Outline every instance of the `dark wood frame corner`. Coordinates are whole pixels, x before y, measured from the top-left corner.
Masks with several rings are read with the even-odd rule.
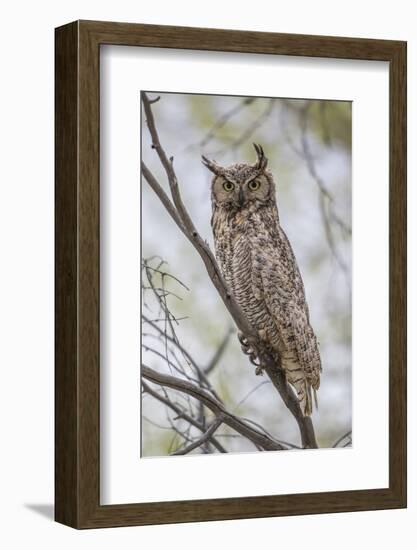
[[[56,398],[55,405],[56,469],[55,473],[56,487],[55,516],[57,521],[76,528],[89,528],[274,516],[398,508],[406,507],[406,42],[284,34],[85,21],[77,21],[56,29],[56,284]],[[389,380],[389,488],[320,493],[118,505],[100,505],[99,494],[99,363],[99,51],[102,44],[108,44],[316,57],[389,61],[390,95],[390,190],[389,297],[390,319],[389,337],[390,349]]]

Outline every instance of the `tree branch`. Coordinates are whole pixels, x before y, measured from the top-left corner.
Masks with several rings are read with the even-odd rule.
[[[268,119],[274,108],[276,99],[270,98],[267,103],[267,105],[263,112],[245,129],[239,137],[226,146],[233,150],[237,149],[243,144],[248,141],[251,137],[266,121]],[[211,156],[221,155],[224,151],[224,148],[211,152]]]
[[[351,443],[352,431],[350,430],[344,434],[336,440],[336,442],[331,446],[334,448],[335,448],[339,447],[342,442],[346,439],[348,443]]]
[[[204,367],[204,372],[207,376],[218,363],[222,356],[226,348],[232,334],[233,330],[229,329],[219,346],[205,368]]]
[[[204,147],[207,143],[213,139],[217,130],[221,129],[229,120],[231,118],[241,111],[241,110],[255,101],[257,99],[249,97],[243,99],[239,104],[235,106],[229,111],[225,113],[215,122],[213,126],[203,139],[200,142],[200,147]]]
[[[203,425],[199,423],[196,419],[189,415],[184,411],[177,405],[168,399],[152,389],[142,378],[142,387],[144,391],[170,408],[177,414],[177,418],[182,418],[190,424],[195,427],[199,430],[204,433],[205,429]],[[221,453],[227,453],[226,449],[211,435],[208,439],[217,449]]]
[[[207,408],[211,410],[216,417],[221,418],[223,423],[265,450],[284,450],[286,447],[254,428],[250,426],[244,421],[226,410],[223,404],[218,401],[209,393],[198,386],[187,381],[170,375],[160,373],[143,364],[141,365],[142,376],[147,380],[156,384],[170,388],[187,394],[203,403]]]
[[[311,151],[307,133],[308,121],[308,112],[311,106],[310,100],[300,111],[300,122],[301,136],[302,156],[306,164],[308,172],[316,184],[320,193],[320,208],[324,225],[327,242],[331,252],[339,266],[342,270],[347,278],[349,279],[348,269],[335,244],[332,229],[326,207],[326,202],[329,209],[329,214],[336,224],[340,227],[344,234],[351,235],[352,231],[350,227],[342,220],[335,210],[334,203],[334,198],[328,189],[320,175],[318,173],[314,161],[313,155]]]
[[[220,401],[222,401],[212,386],[210,382],[207,377],[207,370],[200,367],[185,348],[182,346],[178,340],[173,338],[165,332],[152,321],[142,314],[142,319],[158,332],[161,336],[169,341],[179,349],[180,351],[192,366],[196,372],[199,379],[214,396]],[[169,360],[166,361],[169,363]]]

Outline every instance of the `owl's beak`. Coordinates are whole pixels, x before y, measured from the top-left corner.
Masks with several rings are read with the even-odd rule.
[[[244,203],[244,196],[243,189],[241,186],[239,189],[238,199],[238,203],[240,207],[242,207]]]

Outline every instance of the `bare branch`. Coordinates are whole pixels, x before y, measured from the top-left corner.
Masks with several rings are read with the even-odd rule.
[[[188,291],[190,290],[188,286],[186,285],[179,279],[170,273],[166,272],[167,271],[162,271],[160,267],[158,268],[151,267],[148,262],[153,258],[147,258],[149,259],[143,261],[143,267],[147,270],[149,270],[159,274],[162,277],[168,277],[174,280],[175,281]],[[162,263],[167,263],[163,261],[162,261]],[[183,298],[179,298],[180,300]]]
[[[149,381],[187,394],[201,402],[212,411],[215,416],[222,418],[222,422],[265,450],[283,450],[287,448],[258,430],[250,426],[244,421],[226,410],[223,404],[216,400],[211,394],[194,384],[182,379],[168,375],[160,373],[142,364],[141,371],[144,378]]]
[[[185,233],[182,223],[171,201],[165,192],[156,179],[142,160],[141,165],[142,174],[150,186],[158,196],[166,209],[177,225],[182,232]]]
[[[165,170],[168,180],[174,205],[174,207],[156,179],[145,166],[142,161],[142,170],[145,178],[154,190],[179,228],[193,245],[203,260],[209,276],[237,326],[245,336],[250,344],[256,349],[263,350],[259,354],[260,363],[280,394],[285,404],[298,423],[303,447],[312,448],[317,448],[313,425],[310,417],[305,417],[301,410],[297,397],[286,381],[285,374],[275,361],[272,355],[264,350],[257,333],[250,324],[242,310],[229,290],[219,268],[215,258],[208,245],[201,237],[197,231],[188,213],[182,200],[176,175],[173,166],[173,158],[169,159],[161,146],[150,103],[146,93],[142,93],[142,100],[153,145]]]
[[[142,99],[145,110],[147,123],[151,134],[154,149],[156,150],[167,175],[175,208],[163,189],[149,170],[142,161],[142,171],[146,180],[158,196],[177,225],[199,253],[206,267],[207,271],[222,299],[241,331],[245,334],[249,341],[256,342],[259,337],[248,322],[245,315],[228,289],[214,256],[207,244],[201,237],[197,231],[182,201],[176,176],[174,171],[172,162],[168,160],[167,156],[160,143],[153,116],[151,106],[145,93],[142,93]]]
[[[178,340],[171,337],[159,327],[152,321],[142,314],[142,319],[151,326],[164,338],[165,338],[177,347],[188,360],[196,372],[198,377],[204,384],[209,391],[220,401],[222,401],[212,386],[206,375],[206,372],[202,369],[199,366],[186,349],[182,346]],[[147,348],[151,351],[155,351],[149,348]],[[156,353],[160,355],[157,351]],[[166,361],[169,363],[169,360]]]
[[[184,455],[189,453],[195,449],[201,446],[205,443],[209,441],[211,437],[220,426],[222,423],[222,418],[218,417],[220,418],[216,418],[204,434],[197,440],[191,443],[187,446],[170,454],[173,455]]]
[[[233,333],[233,329],[229,329],[213,356],[207,365],[204,369],[204,374],[208,375],[218,363],[227,347],[230,338]]]
[[[210,141],[214,138],[216,131],[222,128],[231,118],[237,114],[244,108],[254,102],[257,99],[248,97],[243,99],[240,103],[225,113],[216,121],[211,129],[201,141],[199,145],[203,147]]]
[[[169,356],[168,337],[168,326],[171,334],[171,339],[174,343],[178,343],[178,338],[176,334],[173,322],[178,325],[180,319],[173,314],[168,306],[167,298],[165,290],[165,279],[169,278],[181,285],[188,290],[188,288],[180,280],[164,271],[161,268],[165,263],[161,258],[156,268],[151,267],[149,264],[149,260],[143,258],[142,265],[147,277],[150,288],[158,304],[159,308],[163,313],[164,330],[161,329],[152,322],[154,327],[164,339],[165,357],[167,363],[170,364]],[[161,281],[162,290],[159,290],[157,285],[155,285],[153,277],[157,275],[160,277]],[[171,353],[174,357],[180,370],[188,377],[180,362],[175,358],[175,354],[172,350]],[[189,362],[188,358],[183,354],[185,360],[188,364]],[[144,290],[143,284],[141,289]]]
[[[152,389],[142,378],[142,387],[144,391],[170,408],[176,413],[177,417],[183,419],[193,426],[199,430],[204,433],[205,431],[205,427],[201,425],[198,421],[184,411],[177,405],[167,398],[161,395],[157,392]],[[209,441],[216,447],[219,452],[223,453],[227,453],[226,449],[217,441],[214,437],[210,436]]]
[[[311,177],[315,181],[320,193],[320,208],[325,228],[326,237],[330,250],[336,261],[348,279],[347,267],[343,259],[339,253],[335,244],[331,226],[329,220],[329,216],[340,227],[345,235],[351,235],[351,229],[337,214],[334,207],[334,198],[326,186],[323,180],[317,172],[307,135],[308,119],[308,113],[311,103],[307,102],[305,106],[300,111],[301,142],[302,150],[302,154]]]
[[[146,351],[154,354],[161,359],[166,362],[169,368],[174,370],[180,374],[184,376],[189,380],[196,383],[199,381],[185,372],[184,369],[177,365],[172,361],[171,361],[169,357],[161,352],[150,346],[142,343],[142,348]]]
[[[151,100],[152,99],[149,99],[149,103],[152,104],[156,103],[161,99],[160,96],[157,96],[157,97]]]
[[[251,137],[266,121],[269,117],[272,112],[275,105],[275,98],[270,98],[264,111],[244,130],[240,136],[227,146],[232,149],[237,149],[251,138]],[[212,156],[218,155],[224,152],[223,149],[220,149],[211,153]]]
[[[342,442],[346,439],[348,440],[348,444],[352,442],[351,441],[352,431],[350,430],[344,434],[339,438],[336,441],[332,446],[334,448],[335,448],[339,447]],[[343,446],[345,446],[344,444]]]
[[[268,384],[272,383],[268,380],[265,380],[259,383],[253,388],[236,404],[235,409],[235,410],[241,405],[252,395],[261,387],[267,384]]]

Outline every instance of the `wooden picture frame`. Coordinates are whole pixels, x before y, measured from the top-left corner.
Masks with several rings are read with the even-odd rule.
[[[91,528],[321,513],[399,508],[406,507],[406,42],[331,37],[86,21],[77,21],[56,29],[56,166],[56,290],[55,445],[56,521],[77,528]],[[100,405],[99,302],[99,200],[99,66],[100,46],[106,44],[215,51],[382,61],[389,61],[389,208],[389,488],[301,494],[115,505],[100,505],[99,486]]]

